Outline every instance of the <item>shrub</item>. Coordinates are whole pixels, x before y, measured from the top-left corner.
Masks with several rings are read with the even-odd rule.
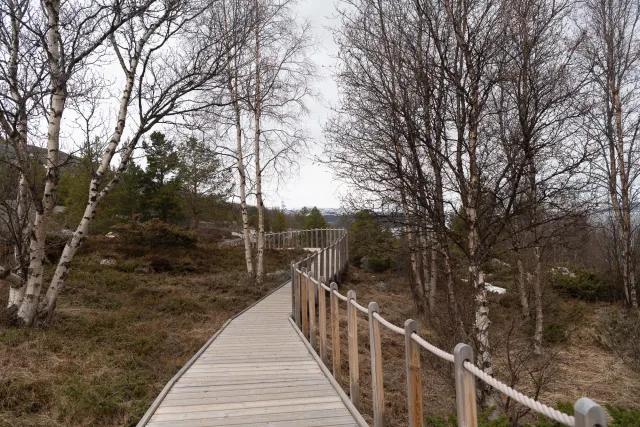
[[[598,273],[581,267],[575,270],[572,274],[568,274],[560,272],[554,272],[552,275],[552,286],[561,293],[567,296],[588,301],[607,300],[610,296],[608,288]]]
[[[372,212],[364,210],[356,213],[354,221],[349,230],[349,250],[351,259],[356,265],[360,263],[363,257],[368,257],[368,261],[362,264],[368,264],[368,268],[364,265],[361,267],[377,272],[381,272],[392,266],[392,257],[395,251],[395,239],[389,230],[382,227]]]
[[[386,270],[391,267],[391,259],[388,257],[375,257],[364,257],[361,266],[362,269],[373,272],[378,273],[382,272]]]
[[[628,313],[620,313],[609,316],[604,327],[607,346],[616,352],[624,362],[636,369],[640,369],[640,315],[636,312],[630,312]]]
[[[536,427],[562,427],[565,425],[555,421],[547,418],[541,415],[539,420],[533,425]],[[557,403],[555,408],[559,411],[564,413],[568,415],[573,415],[574,413],[573,404],[567,402],[561,401]]]
[[[508,416],[504,414],[495,419],[490,420],[489,417],[494,412],[494,407],[490,407],[478,412],[478,427],[510,427]],[[446,419],[441,417],[426,417],[426,426],[431,427],[454,427],[458,425],[456,415],[450,413]]]
[[[605,406],[611,417],[612,421],[608,426],[615,427],[640,427],[640,408],[626,408],[607,404]]]
[[[118,233],[123,241],[127,243],[133,244],[153,246],[174,246],[189,247],[194,246],[196,242],[196,238],[193,234],[178,227],[164,222],[158,219],[152,219],[144,223],[135,221],[117,225],[111,228]]]
[[[543,328],[543,338],[546,343],[551,344],[558,344],[564,342],[566,339],[566,325],[561,324],[557,323],[546,323]]]

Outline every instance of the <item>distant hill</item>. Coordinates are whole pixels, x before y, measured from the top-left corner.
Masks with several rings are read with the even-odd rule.
[[[31,156],[40,164],[45,165],[47,156],[47,149],[42,147],[38,147],[30,144],[27,148]],[[14,149],[11,145],[4,141],[0,141],[0,160],[10,161],[14,161],[16,157]],[[60,165],[65,166],[72,162],[78,161],[79,158],[64,152],[60,151],[59,155]]]

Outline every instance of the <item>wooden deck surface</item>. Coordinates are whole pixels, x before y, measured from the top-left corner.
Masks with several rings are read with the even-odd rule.
[[[279,426],[285,427],[322,426],[364,426],[362,418],[350,404],[342,391],[338,391],[320,366],[317,357],[309,349],[289,320],[291,305],[290,285],[288,283],[230,322],[179,378],[160,402],[156,401],[140,425],[155,426]]]

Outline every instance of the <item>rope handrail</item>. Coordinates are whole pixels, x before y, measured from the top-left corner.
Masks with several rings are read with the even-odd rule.
[[[382,317],[379,313],[375,312],[374,311],[373,316],[376,320],[377,320],[383,325],[385,326],[392,331],[397,333],[403,335],[405,334],[405,330],[393,324]]]
[[[348,300],[348,298],[339,293],[337,290],[334,290],[333,293],[341,300],[347,302]]]
[[[359,304],[356,300],[352,299],[349,302],[357,309],[361,312],[367,314],[369,313],[369,310],[365,307]]]
[[[484,382],[523,405],[556,421],[571,427],[575,427],[575,417],[568,415],[527,396],[508,386],[482,370],[469,361],[465,361],[463,365],[465,369]]]
[[[422,347],[433,354],[449,362],[454,362],[454,355],[443,350],[426,341],[416,333],[413,333],[411,336],[412,339]]]
[[[579,399],[574,406],[574,416],[563,413],[521,393],[485,372],[474,364],[473,349],[467,344],[458,344],[453,354],[439,348],[418,335],[418,322],[408,319],[402,328],[380,316],[378,304],[372,301],[367,308],[356,301],[355,291],[351,291],[345,296],[338,291],[337,286],[347,269],[348,249],[347,232],[343,229],[328,229],[325,234],[310,234],[306,241],[331,243],[305,259],[292,264],[292,302],[297,324],[315,347],[316,332],[320,332],[320,357],[327,365],[328,357],[327,330],[331,330],[332,340],[331,344],[333,375],[337,381],[341,382],[340,339],[340,300],[347,303],[347,315],[349,350],[349,381],[350,397],[355,407],[359,406],[358,342],[357,311],[368,315],[372,371],[372,390],[374,426],[384,425],[384,391],[382,382],[375,379],[382,377],[382,344],[379,323],[395,333],[405,336],[409,427],[420,427],[423,422],[421,397],[420,348],[454,365],[458,420],[464,425],[472,425],[477,417],[476,402],[472,396],[476,396],[477,379],[518,403],[550,419],[570,427],[607,427],[605,410],[588,398]],[[320,297],[313,294],[319,290],[329,292],[331,309],[329,319],[325,293]],[[316,330],[316,316],[320,324],[320,330]],[[314,308],[317,300],[319,313]]]

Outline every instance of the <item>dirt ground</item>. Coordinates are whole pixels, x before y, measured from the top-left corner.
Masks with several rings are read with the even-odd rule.
[[[532,354],[526,338],[513,332],[512,324],[520,321],[519,307],[510,297],[491,295],[490,308],[492,323],[492,339],[496,346],[494,361],[496,377],[533,398],[538,388],[534,380],[543,379],[537,398],[544,403],[555,407],[574,403],[578,398],[586,396],[601,404],[609,404],[640,408],[640,373],[622,361],[615,353],[601,345],[599,338],[603,318],[622,307],[608,303],[587,303],[559,298],[549,293],[548,321],[562,324],[566,331],[566,339],[559,343],[546,345],[544,358],[537,358]],[[411,298],[408,282],[396,272],[377,274],[351,267],[347,278],[340,291],[345,296],[348,290],[355,290],[358,302],[366,307],[370,301],[378,302],[382,316],[396,325],[403,326],[406,319],[413,318],[419,322],[419,330],[422,337],[451,353],[455,344],[437,336],[438,323],[417,314]],[[408,424],[406,388],[404,337],[381,326],[386,420],[386,426],[404,426]],[[452,365],[422,350],[422,386],[425,417],[439,417],[443,419],[455,412],[455,396]],[[372,422],[371,379],[368,321],[366,315],[358,312],[358,334],[361,396],[361,412],[368,422]],[[340,301],[342,386],[349,395],[349,369],[347,347],[346,303]],[[538,418],[529,413],[520,422],[533,422]],[[388,291],[382,291],[377,285],[381,280],[388,285]],[[511,411],[523,411],[522,407],[511,404]],[[328,328],[328,343],[331,350],[331,332]],[[438,300],[438,308],[447,302]],[[329,349],[329,367],[333,366]],[[433,425],[444,425],[433,421]]]
[[[247,281],[242,248],[218,248],[213,245],[203,245],[196,248],[153,248],[121,245],[99,238],[88,242],[77,258],[52,323],[48,329],[8,328],[5,318],[0,329],[0,426],[134,426],[166,383],[226,320],[283,282],[280,278],[269,281],[259,288]],[[298,252],[266,250],[266,271],[286,270]],[[114,259],[115,265],[101,265],[100,261],[107,258]],[[0,289],[0,298],[5,301],[7,289]]]

